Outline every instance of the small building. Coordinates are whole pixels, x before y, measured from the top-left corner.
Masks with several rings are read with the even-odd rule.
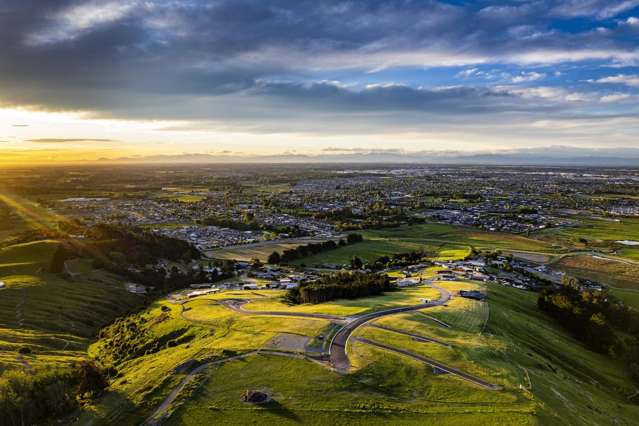
[[[195,289],[201,289],[214,287],[212,283],[200,283],[198,284],[193,284],[189,285],[190,288]]]
[[[460,290],[459,295],[462,297],[477,300],[484,300],[486,297],[486,295],[476,290],[466,291],[468,290]]]
[[[211,288],[207,289],[197,290],[187,293],[186,297],[191,298],[210,294],[214,294],[220,291],[220,289],[216,288]]]
[[[406,287],[415,286],[419,284],[421,280],[414,278],[404,278],[403,279],[399,279],[396,283],[398,287]]]
[[[146,294],[147,292],[147,288],[143,285],[135,283],[129,282],[128,283],[124,283],[125,289],[131,293],[136,294]]]

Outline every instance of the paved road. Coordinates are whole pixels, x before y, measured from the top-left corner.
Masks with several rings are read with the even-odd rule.
[[[349,338],[356,329],[374,319],[389,315],[405,312],[413,311],[443,305],[450,299],[450,294],[446,289],[433,285],[431,286],[440,292],[440,298],[436,301],[417,305],[407,306],[378,311],[363,315],[348,322],[334,336],[329,349],[331,366],[339,372],[345,373],[349,370],[351,365],[348,357],[346,348]]]
[[[489,390],[502,390],[501,386],[488,382],[478,377],[441,363],[430,358],[401,349],[389,346],[366,339],[362,338],[358,338],[357,341],[374,346],[412,358],[416,360],[421,361],[444,372],[454,375]]]
[[[368,326],[399,334],[411,337],[418,341],[423,342],[429,342],[434,343],[448,347],[453,347],[450,343],[439,340],[434,338],[412,333],[396,329],[381,325],[377,324],[369,324]]]

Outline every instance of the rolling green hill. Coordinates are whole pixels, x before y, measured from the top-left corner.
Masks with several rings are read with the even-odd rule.
[[[433,337],[448,343],[450,347],[416,341],[405,335],[370,327],[360,328],[347,348],[355,368],[350,374],[341,375],[316,362],[300,357],[299,349],[285,349],[286,345],[299,340],[310,342],[330,330],[328,319],[253,316],[236,313],[218,302],[226,298],[250,298],[247,309],[287,310],[279,300],[281,291],[230,292],[193,299],[182,306],[163,299],[132,320],[147,344],[157,349],[115,365],[120,374],[105,397],[83,412],[76,424],[122,424],[143,422],[197,365],[238,355],[249,354],[236,360],[214,363],[200,371],[167,408],[172,413],[167,425],[232,424],[452,424],[632,425],[639,412],[639,407],[628,402],[625,397],[635,390],[623,367],[609,358],[591,351],[569,335],[536,307],[536,294],[490,284],[488,302],[481,303],[455,297],[447,305],[420,312],[392,315],[376,321],[381,325],[406,332]],[[436,359],[502,386],[500,391],[486,390],[449,375],[436,374],[432,368],[416,361],[357,341],[360,336]],[[92,345],[90,353],[99,358],[127,341],[126,331],[119,331],[115,336]],[[247,405],[239,399],[246,389],[262,389],[273,395],[275,402],[262,406]],[[354,301],[334,301],[326,304],[299,307],[294,311],[340,314]],[[475,282],[442,283],[450,292],[481,286]],[[405,303],[405,299],[418,296],[407,290],[391,297],[381,296],[389,303]],[[366,312],[365,302],[376,310],[375,298],[356,300],[359,313]],[[251,354],[255,349],[288,350],[290,357],[271,353]],[[431,319],[442,321],[448,328]]]

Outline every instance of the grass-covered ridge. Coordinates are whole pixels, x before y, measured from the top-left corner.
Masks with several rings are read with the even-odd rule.
[[[624,399],[633,389],[621,366],[605,356],[589,351],[536,308],[536,294],[489,284],[487,303],[455,297],[447,305],[419,312],[392,315],[378,320],[373,324],[437,339],[448,345],[416,341],[406,335],[376,327],[364,327],[357,332],[347,347],[355,369],[351,374],[341,375],[311,360],[279,355],[254,355],[205,368],[169,407],[173,412],[168,425],[223,424],[335,424],[336,418],[345,424],[538,424],[631,425],[639,409]],[[282,291],[230,292],[190,300],[183,305],[160,301],[142,313],[136,331],[147,342],[160,342],[160,346],[115,364],[119,375],[112,384],[109,394],[81,416],[78,425],[90,421],[96,424],[138,423],[153,412],[190,370],[202,363],[263,349],[298,351],[280,346],[287,339],[306,341],[309,348],[331,329],[330,320],[315,318],[273,317],[238,313],[219,302],[227,298],[251,299],[243,308],[250,311],[283,311],[351,315],[391,306],[401,306],[438,295],[434,288],[422,287],[394,292],[382,296],[353,300],[340,300],[314,305],[288,305],[281,300]],[[361,337],[388,344],[437,360],[504,387],[501,391],[489,391],[447,374],[435,374],[432,368],[416,361],[357,341]],[[275,402],[262,406],[247,405],[239,399],[246,389],[263,389],[273,396]],[[474,282],[440,283],[452,293],[462,289],[483,288]],[[92,346],[90,353],[99,358],[112,335]],[[129,328],[120,326],[120,334]]]

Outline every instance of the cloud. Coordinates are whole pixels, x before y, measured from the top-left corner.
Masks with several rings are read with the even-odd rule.
[[[572,17],[582,17],[591,16],[600,19],[608,19],[639,6],[639,0],[564,0],[559,2],[555,7],[551,9],[551,13],[561,16]]]
[[[577,1],[541,0],[534,2],[448,2],[432,0],[347,1],[277,0],[272,1],[248,0],[121,0],[57,0],[5,0],[0,7],[0,37],[3,41],[3,59],[0,65],[0,105],[51,111],[81,111],[88,117],[176,121],[164,127],[168,131],[191,129],[239,130],[253,133],[354,131],[386,134],[391,129],[422,129],[448,122],[469,125],[500,121],[498,114],[516,115],[522,122],[536,120],[540,115],[565,113],[571,108],[605,108],[599,100],[615,93],[586,93],[567,82],[573,69],[588,73],[600,66],[625,66],[639,63],[639,49],[631,29],[614,23],[632,13],[632,2],[583,0]],[[552,83],[563,87],[547,88],[544,79],[561,66],[566,75],[556,75]],[[580,26],[563,25],[574,17],[589,17]],[[494,82],[519,84],[526,87],[496,87]],[[452,87],[455,77],[467,79],[464,86]],[[578,79],[597,78],[593,72]],[[522,72],[521,65],[536,71]],[[590,21],[608,18],[604,23]],[[321,80],[344,80],[339,83]]]
[[[502,86],[502,89],[509,93],[518,95],[525,99],[534,99],[536,98],[559,102],[584,102],[590,100],[591,96],[586,93],[578,92],[572,92],[560,87],[541,86],[535,87],[516,87]]]
[[[25,142],[38,143],[56,144],[65,143],[90,142],[116,142],[112,139],[94,138],[38,138],[34,139],[29,139]]]
[[[623,93],[612,93],[614,94],[605,95],[600,98],[600,102],[607,103],[611,103],[615,102],[624,101],[631,99],[633,97],[629,94]]]
[[[25,43],[33,45],[51,44],[74,39],[80,36],[84,33],[95,29],[100,26],[115,22],[127,16],[134,8],[137,2],[117,1],[92,1],[90,2],[73,5],[56,13],[47,20],[52,21],[44,29],[25,35]]]
[[[595,81],[598,83],[623,84],[623,85],[639,87],[639,75],[630,75],[618,74],[618,75],[601,78]]]
[[[512,82],[516,84],[536,81],[542,79],[546,77],[546,73],[540,73],[536,72],[532,71],[534,72],[523,72],[520,74],[512,78]]]

